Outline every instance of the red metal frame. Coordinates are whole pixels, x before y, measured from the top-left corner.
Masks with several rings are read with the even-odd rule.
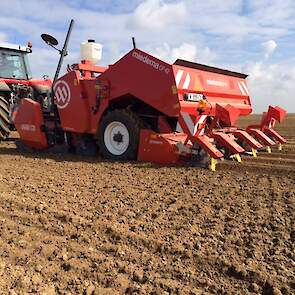
[[[181,61],[170,65],[138,49],[133,49],[113,65],[107,68],[93,65],[88,61],[83,61],[79,64],[73,65],[64,76],[59,79],[54,86],[55,92],[55,97],[62,130],[76,134],[88,134],[97,135],[101,119],[110,106],[122,101],[130,100],[130,105],[135,98],[158,112],[158,133],[145,129],[141,130],[138,156],[139,160],[161,163],[178,163],[183,156],[191,158],[199,146],[213,158],[218,160],[224,156],[219,149],[225,149],[226,153],[233,154],[243,153],[246,147],[257,149],[274,144],[267,134],[279,142],[284,142],[283,138],[272,129],[276,120],[281,122],[286,112],[278,107],[269,109],[268,113],[264,116],[261,125],[251,126],[245,131],[235,126],[238,117],[250,114],[252,110],[251,102],[245,79],[246,75]],[[42,111],[30,102],[25,101],[33,110],[38,126],[44,124],[37,113]],[[202,94],[203,99],[199,101],[186,101],[186,94]],[[20,133],[28,143],[31,139],[31,135]],[[30,118],[20,116],[18,126],[22,123]],[[38,133],[41,146],[46,146]],[[176,129],[169,122],[173,121],[177,123]],[[244,143],[243,148],[237,141]]]
[[[22,141],[28,146],[32,148],[39,149],[44,149],[48,148],[47,138],[45,134],[42,130],[42,125],[44,128],[44,121],[42,113],[40,104],[32,99],[22,99],[18,107],[14,121],[15,126],[19,134]]]
[[[52,84],[51,80],[40,80],[36,79],[26,80],[12,79],[4,78],[0,78],[0,83],[3,82],[5,82],[7,84],[20,84],[30,86],[38,85],[43,86],[49,86],[49,88]]]
[[[267,146],[271,146],[276,144],[277,143],[281,144],[286,143],[286,139],[273,129],[275,127],[276,121],[280,122],[281,123],[284,119],[286,114],[285,110],[277,106],[276,107],[270,106],[267,112],[263,113],[260,124],[255,125],[251,125],[247,127],[247,132],[248,132],[253,135]]]

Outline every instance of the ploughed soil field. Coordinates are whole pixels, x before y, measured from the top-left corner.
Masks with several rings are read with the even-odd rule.
[[[266,295],[295,294],[295,207],[295,115],[290,115],[277,130],[289,140],[280,153],[275,148],[271,154],[260,152],[256,159],[244,155],[242,164],[226,161],[218,165],[216,172],[194,167],[166,167],[134,162],[112,163],[100,159],[67,154],[57,150],[43,153],[22,152],[16,149],[13,141],[0,143],[0,294],[114,294],[261,294]],[[258,116],[253,116],[239,122],[244,126],[258,120]]]

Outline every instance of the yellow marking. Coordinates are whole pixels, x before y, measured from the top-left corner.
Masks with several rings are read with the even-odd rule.
[[[240,154],[237,154],[236,156],[237,158],[237,160],[240,164],[242,161]]]
[[[171,89],[173,94],[177,94],[178,90],[176,86],[177,85],[172,85]]]
[[[216,171],[216,168],[217,160],[213,158],[210,158],[209,170],[214,171],[212,172]]]
[[[242,161],[240,154],[237,154],[233,155],[232,159],[235,160],[239,163],[243,162]]]
[[[206,100],[203,99],[199,101],[199,108],[200,108],[204,109],[206,106]]]
[[[176,109],[180,107],[179,103],[177,103],[173,105],[173,108]]]
[[[150,137],[152,139],[156,139],[157,137],[157,135],[155,134],[151,134]]]
[[[269,146],[267,146],[266,149],[268,153],[269,153],[273,152],[271,151],[271,147]]]
[[[278,150],[281,151],[282,151],[282,144],[280,143],[278,147]]]
[[[257,150],[256,150],[252,148],[252,155],[253,157],[257,157]]]
[[[204,90],[199,80],[195,74],[194,79],[195,79],[194,86],[194,90],[197,91],[203,91]]]

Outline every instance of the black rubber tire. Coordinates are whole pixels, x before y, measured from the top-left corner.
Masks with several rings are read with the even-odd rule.
[[[98,136],[98,141],[97,141],[99,149],[100,154],[104,157],[108,159],[121,161],[122,160],[133,160],[137,159],[138,150],[140,135],[140,130],[142,125],[143,125],[141,120],[136,114],[129,110],[123,109],[119,109],[107,113],[102,119],[99,129]],[[110,152],[107,148],[104,141],[104,134],[107,127],[110,124],[115,121],[118,121],[123,124],[124,124],[127,129],[129,133],[129,145],[127,149],[124,153],[120,155],[116,155]]]
[[[0,140],[3,140],[9,137],[10,132],[10,128],[9,109],[9,102],[2,96],[0,96]]]

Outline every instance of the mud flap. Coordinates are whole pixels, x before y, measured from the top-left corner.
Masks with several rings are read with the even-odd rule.
[[[44,125],[44,121],[42,112],[41,107],[39,103],[30,99],[23,99],[18,107],[14,121],[15,126],[20,136],[21,141],[30,148],[40,149],[44,149],[48,148],[48,144],[47,139],[45,134],[42,130],[42,126]]]

